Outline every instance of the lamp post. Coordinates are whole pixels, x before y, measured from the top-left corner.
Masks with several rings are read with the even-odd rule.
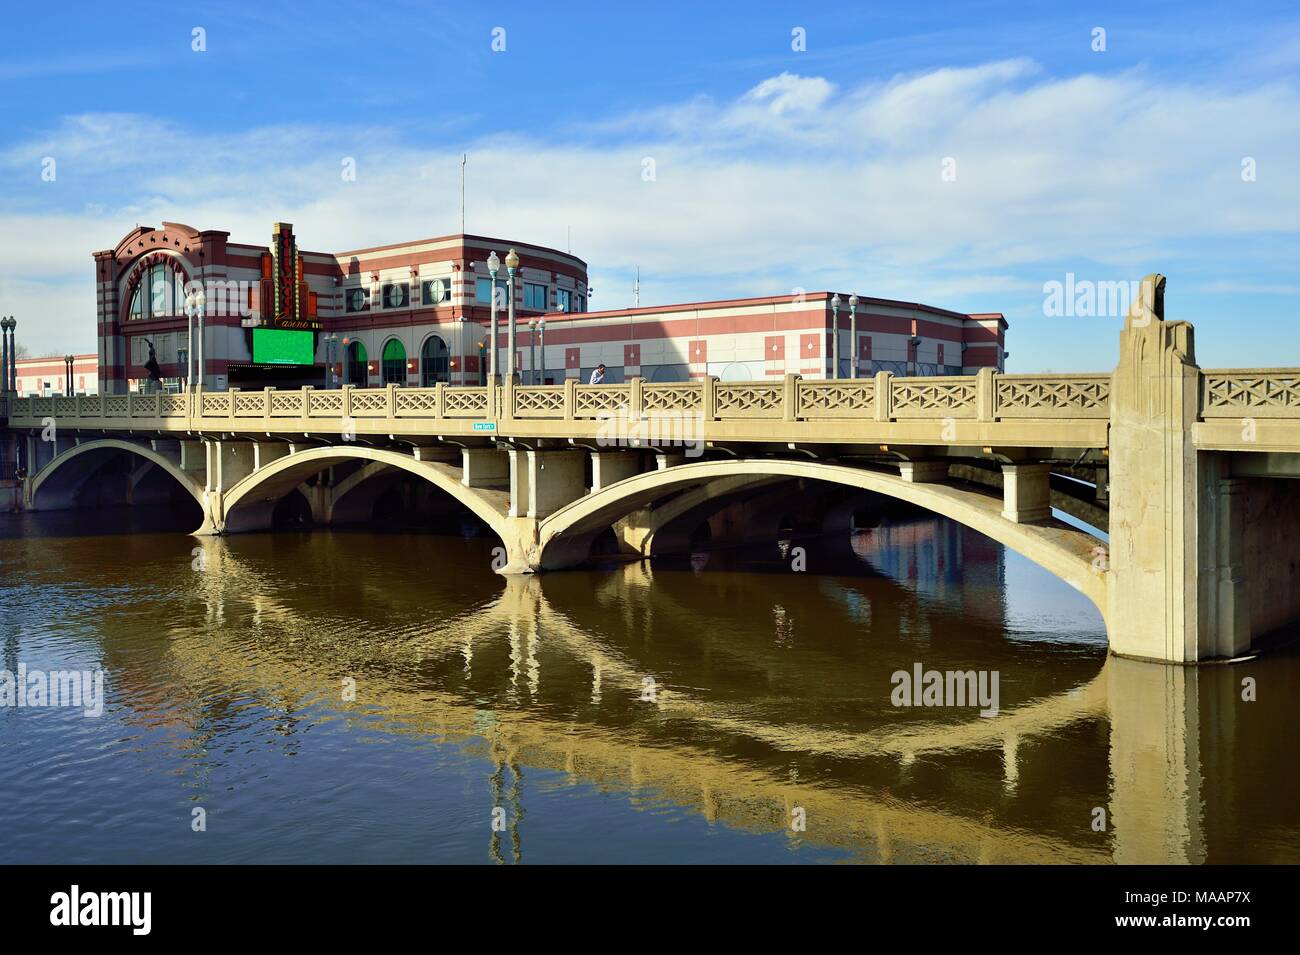
[[[546,385],[545,330],[546,325],[544,316],[538,318],[537,322],[539,334],[539,339],[540,375],[538,381],[539,384]]]
[[[323,337],[326,348],[326,362],[327,366],[326,383],[327,389],[332,389],[336,386],[335,364],[337,352],[338,338],[337,334],[331,333]]]
[[[858,342],[856,312],[859,297],[854,293],[849,296],[850,324],[850,347],[851,351],[850,362],[850,377],[854,379],[859,378],[859,356],[860,350]]]
[[[832,378],[839,378],[839,355],[838,312],[841,301],[837,292],[831,299],[832,315]]]
[[[494,249],[488,257],[487,262],[490,278],[490,339],[489,366],[489,382],[493,385],[498,384],[498,369],[497,360],[498,346],[496,278],[500,265],[500,260]]]
[[[514,295],[514,282],[515,274],[519,264],[519,257],[512,247],[505,258],[508,274],[507,287],[508,303],[508,351],[507,366],[509,380],[513,383],[516,371],[516,329]],[[492,294],[496,295],[494,286]]]
[[[187,367],[186,372],[187,386],[192,392],[195,387],[195,377],[198,377],[198,388],[204,385],[204,360],[203,342],[205,335],[204,312],[206,300],[204,290],[200,287],[187,294],[185,301],[185,308],[187,316],[187,325],[188,343],[186,361]],[[196,357],[195,346],[195,326],[196,322],[198,326],[198,351]],[[197,376],[191,372],[197,356]]]
[[[4,391],[18,391],[18,345],[13,339],[13,331],[19,325],[12,315],[7,318],[0,318],[0,339],[4,339],[5,344],[4,357],[4,368],[0,368],[3,374],[0,378],[4,383]]]
[[[532,384],[538,384],[536,369],[537,367],[536,360],[536,319],[530,317],[528,322],[529,332],[529,379]]]
[[[74,355],[64,355],[65,369],[65,395],[69,397],[73,396],[75,392],[73,385]]]
[[[0,395],[12,391],[10,379],[9,354],[9,337],[8,333],[10,318],[6,317],[0,317]]]

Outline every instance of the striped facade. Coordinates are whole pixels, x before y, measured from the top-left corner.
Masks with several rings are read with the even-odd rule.
[[[653,381],[688,380],[713,374],[727,380],[751,380],[794,373],[818,379],[832,376],[832,293],[825,292],[591,312],[586,262],[570,254],[522,242],[471,235],[454,235],[401,244],[333,253],[301,252],[302,279],[321,327],[315,337],[316,361],[295,384],[427,384],[476,385],[486,380],[490,294],[486,261],[492,250],[502,257],[513,247],[521,259],[513,290],[517,321],[517,367],[524,382],[588,377],[598,362],[607,365],[607,383],[638,377]],[[208,290],[205,387],[261,387],[251,348],[250,314],[255,315],[267,247],[229,242],[229,233],[164,222],[160,228],[137,227],[112,249],[96,253],[99,391],[122,394],[146,379],[147,339],[153,341],[164,380],[180,376],[188,322],[178,306],[133,318],[137,292],[163,270],[176,275],[178,284],[201,281]],[[964,314],[913,303],[861,296],[857,310],[857,342],[851,341],[848,293],[839,293],[840,377],[852,376],[855,354],[860,377],[882,370],[921,375],[973,373],[984,367],[1002,368],[1007,324],[1001,313]],[[499,369],[506,369],[505,305],[499,309]],[[344,341],[327,379],[327,334]]]

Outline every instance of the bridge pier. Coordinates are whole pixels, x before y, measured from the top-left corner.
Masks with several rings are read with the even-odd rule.
[[[1002,517],[1017,523],[1028,523],[1051,518],[1050,489],[1051,464],[1007,464],[1002,466],[1004,503]]]

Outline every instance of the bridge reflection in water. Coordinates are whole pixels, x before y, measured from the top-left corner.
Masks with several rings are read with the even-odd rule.
[[[701,815],[712,824],[875,862],[1179,862],[1300,860],[1300,840],[1269,801],[1297,764],[1295,744],[1268,724],[1297,668],[1286,653],[1243,667],[1162,668],[1105,656],[1104,625],[1085,598],[1034,567],[1030,590],[1049,587],[1055,620],[1007,584],[1025,561],[943,519],[889,520],[842,543],[812,542],[823,574],[791,574],[787,563],[715,553],[688,561],[606,567],[552,576],[501,579],[490,572],[487,542],[373,533],[285,534],[202,540],[199,573],[190,569],[192,539],[149,534],[62,539],[44,514],[46,536],[0,539],[0,553],[26,599],[54,601],[73,574],[79,595],[94,594],[77,638],[98,640],[119,719],[137,730],[166,726],[173,750],[148,785],[180,773],[189,798],[217,812],[232,792],[259,785],[239,771],[250,713],[276,724],[273,738],[316,801],[338,789],[309,760],[310,728],[331,724],[461,753],[491,768],[485,791],[458,808],[493,860],[527,860],[529,843],[556,821],[543,790],[557,778],[630,800],[651,832],[665,805]],[[987,720],[970,709],[894,709],[889,674],[917,662],[931,669],[994,669],[1001,673],[1001,713]],[[307,834],[280,835],[279,806],[258,804],[259,831],[247,831],[231,858],[296,857],[278,841],[311,842]],[[344,761],[365,815],[384,820],[387,791],[360,745]],[[6,626],[7,665],[48,641]],[[571,857],[607,858],[602,832],[566,822],[587,844]],[[1235,703],[1241,676],[1268,673],[1260,703]],[[339,701],[344,678],[357,681],[357,703]],[[505,831],[491,830],[489,813],[505,808]],[[1105,832],[1091,828],[1096,807],[1108,814]],[[806,812],[807,830],[791,831],[795,809]],[[311,811],[297,807],[296,823],[311,829]],[[393,839],[411,824],[389,819]]]

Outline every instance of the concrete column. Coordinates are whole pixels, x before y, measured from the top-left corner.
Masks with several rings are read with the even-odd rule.
[[[1217,572],[1214,579],[1216,609],[1214,643],[1215,654],[1230,658],[1246,653],[1251,645],[1251,617],[1246,584],[1245,551],[1245,530],[1248,481],[1228,478],[1218,481],[1218,519],[1215,560]]]
[[[926,483],[946,480],[948,476],[949,465],[948,461],[904,461],[900,462],[900,475],[905,482],[912,483]]]
[[[216,466],[216,473],[215,477],[217,489],[223,492],[227,490],[238,481],[252,473],[256,468],[254,443],[246,442],[215,441],[213,449]]]
[[[532,474],[527,451],[513,449],[508,451],[509,467],[509,488],[510,500],[508,512],[508,518],[536,518],[531,511],[530,486]]]
[[[467,487],[477,488],[498,487],[510,482],[511,464],[506,451],[495,448],[482,448],[476,449],[464,448],[462,452],[462,484]]]
[[[1050,478],[1051,466],[1047,464],[1022,464],[1002,466],[1004,502],[1002,517],[1017,523],[1026,523],[1051,517],[1050,494]]]
[[[591,451],[592,471],[592,493],[641,472],[641,457],[639,452],[633,451]]]
[[[656,466],[656,470],[665,470],[671,467],[679,466],[685,463],[686,457],[684,452],[672,452],[670,453],[657,453],[655,462]]]
[[[528,482],[528,517],[540,520],[586,494],[585,475],[585,462],[583,454],[576,451],[561,450],[557,451],[526,451],[529,475]]]
[[[292,449],[290,445],[279,442],[254,442],[254,469],[259,470],[275,460],[291,453]]]
[[[207,464],[206,449],[203,441],[181,440],[179,444],[180,448],[180,470],[201,472],[206,470]]]

